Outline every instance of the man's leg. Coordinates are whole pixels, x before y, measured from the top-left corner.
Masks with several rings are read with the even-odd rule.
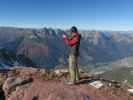
[[[78,67],[78,61],[76,60],[78,60],[76,56],[75,60],[76,58],[75,64],[76,76],[76,81],[78,82],[80,79],[80,75]]]
[[[69,70],[70,76],[70,80],[72,83],[73,84],[77,83],[76,82],[76,73],[75,60],[75,56],[73,55],[69,55]]]
[[[78,82],[80,80],[80,76],[79,71],[77,64],[76,65],[76,69],[75,67],[76,71],[76,81]]]

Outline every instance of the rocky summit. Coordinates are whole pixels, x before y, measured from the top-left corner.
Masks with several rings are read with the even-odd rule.
[[[24,68],[26,67],[19,68],[15,67],[0,74],[1,78],[0,77],[1,87],[1,95],[0,100],[4,99],[2,100],[133,100],[132,94],[127,91],[128,87],[129,88],[126,84],[110,80],[111,81],[107,80],[101,79],[98,77],[89,75],[89,74],[82,71],[80,71],[81,78],[80,82],[75,85],[68,85],[67,82],[68,78],[69,80],[69,75],[67,70],[66,69],[62,69],[52,70],[51,71],[43,69],[29,68]],[[94,85],[90,85],[94,82],[96,83],[96,81],[100,81],[102,84],[98,88],[93,84]]]

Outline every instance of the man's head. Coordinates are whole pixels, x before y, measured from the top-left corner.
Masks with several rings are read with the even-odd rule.
[[[77,27],[73,26],[72,26],[71,30],[71,34],[73,31],[73,33],[77,33],[78,31]]]

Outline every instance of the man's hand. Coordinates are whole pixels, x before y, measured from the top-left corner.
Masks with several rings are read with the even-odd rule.
[[[67,36],[63,34],[62,37],[64,38],[68,37]]]

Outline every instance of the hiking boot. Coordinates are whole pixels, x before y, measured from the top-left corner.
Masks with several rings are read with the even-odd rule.
[[[77,82],[69,81],[64,82],[68,85],[75,85],[76,83]]]
[[[70,81],[66,83],[69,85],[75,85],[77,83]]]
[[[76,78],[76,82],[79,82],[80,80],[80,78]]]

